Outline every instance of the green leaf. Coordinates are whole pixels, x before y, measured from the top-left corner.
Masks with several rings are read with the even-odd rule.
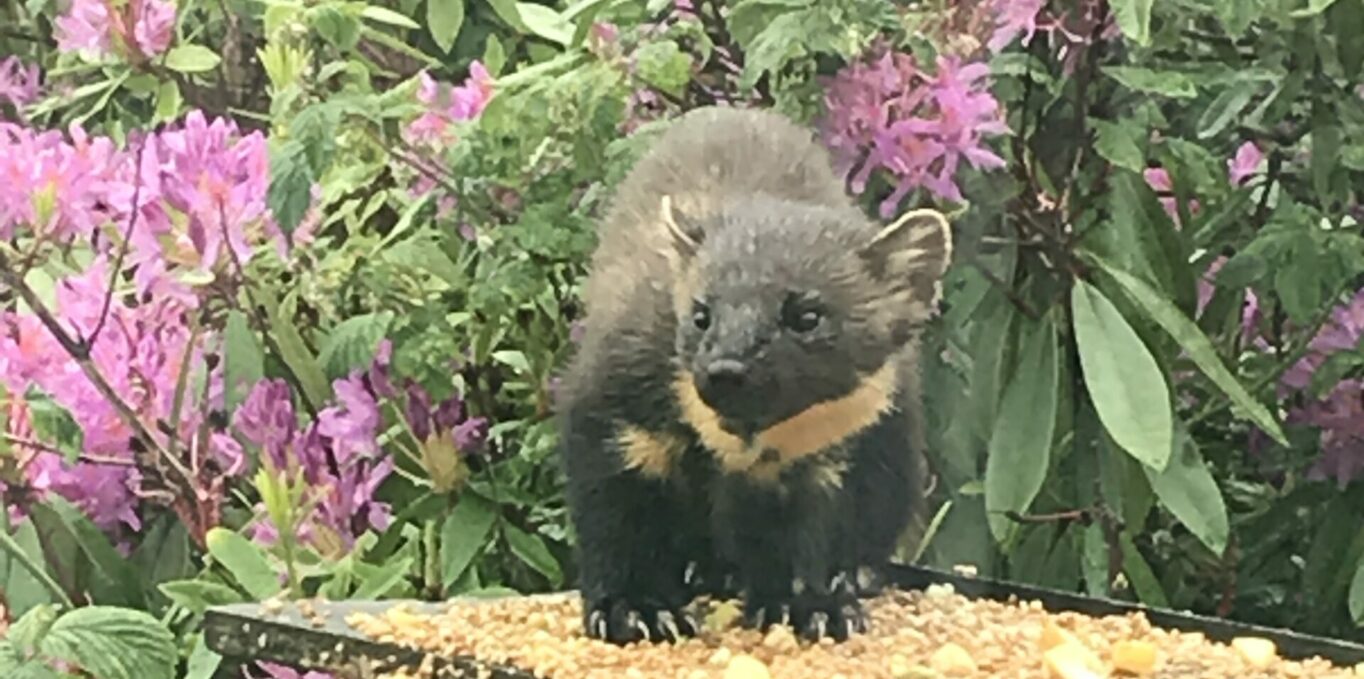
[[[61,451],[67,462],[75,462],[83,449],[83,432],[70,413],[46,394],[31,392],[27,401],[29,406],[31,422],[35,436],[40,441]]]
[[[491,357],[499,362],[511,367],[523,375],[532,373],[532,369],[524,353],[519,351],[511,350],[501,350],[492,352]]]
[[[173,121],[178,118],[181,107],[183,101],[178,84],[173,80],[167,80],[159,84],[156,94],[156,101],[153,122],[156,123]]]
[[[560,566],[548,549],[541,536],[527,533],[510,524],[504,524],[503,531],[512,552],[516,555],[525,563],[546,577],[550,582],[552,586],[557,586],[562,580],[562,574]]]
[[[1045,318],[1021,352],[1015,374],[1006,388],[990,441],[985,476],[985,500],[991,532],[1003,544],[1016,525],[1001,513],[1008,511],[1025,511],[1039,492],[1049,469],[1050,451],[1056,418],[1058,378],[1057,344],[1054,325]]]
[[[270,149],[270,184],[267,194],[268,203],[281,231],[290,235],[301,222],[311,202],[311,189],[314,178],[302,142],[291,140]]]
[[[488,0],[488,5],[493,9],[497,16],[514,29],[521,33],[528,33],[530,30],[522,19],[519,8],[522,3],[518,3],[513,0]]]
[[[1122,66],[1104,66],[1103,72],[1128,88],[1137,91],[1178,98],[1192,98],[1197,96],[1197,90],[1193,82],[1184,74],[1171,71],[1156,71],[1140,67]]]
[[[257,600],[263,600],[281,591],[282,587],[279,577],[271,567],[263,551],[244,537],[228,529],[216,527],[207,532],[206,541],[209,553],[217,563],[224,567],[247,592]]]
[[[379,6],[368,5],[361,11],[361,16],[379,22],[411,29],[420,29],[419,25],[409,17],[387,8]]]
[[[212,679],[222,661],[222,656],[210,649],[205,643],[203,634],[195,634],[194,639],[194,645],[188,658],[185,679]]]
[[[1098,133],[1095,149],[1102,157],[1115,165],[1141,173],[1145,168],[1144,155],[1141,146],[1143,131],[1130,120],[1125,120],[1115,123],[1098,119],[1091,119]]]
[[[1262,11],[1262,0],[1221,0],[1213,3],[1218,17],[1229,37],[1234,39],[1240,37],[1259,16]]]
[[[189,44],[181,44],[171,49],[165,56],[165,66],[171,70],[183,73],[198,73],[208,71],[217,67],[221,60],[219,56],[211,50],[201,45]]]
[[[202,614],[210,607],[244,602],[245,600],[239,592],[225,585],[209,581],[190,579],[162,583],[158,588],[170,600],[183,607],[198,614]]]
[[[1290,16],[1297,18],[1304,18],[1314,16],[1324,11],[1336,2],[1336,0],[1307,0],[1307,6],[1290,12]]]
[[[58,617],[57,607],[50,605],[42,605],[34,608],[17,620],[10,628],[7,635],[8,640],[17,645],[22,652],[29,653],[35,652],[42,641]]]
[[[1150,25],[1151,13],[1154,0],[1113,0],[1111,7],[1115,14],[1116,22],[1123,35],[1142,47],[1150,45]]]
[[[348,51],[354,48],[358,43],[361,31],[361,24],[355,17],[341,11],[334,6],[326,5],[321,5],[313,8],[311,15],[311,25],[318,35],[339,50]]]
[[[1169,602],[1158,579],[1149,565],[1137,549],[1130,535],[1125,532],[1119,537],[1119,544],[1123,557],[1123,570],[1141,602],[1147,606],[1169,608]]]
[[[448,53],[453,46],[465,21],[465,0],[427,0],[427,21],[428,27],[434,41],[441,50]]]
[[[0,566],[0,591],[5,592],[5,602],[11,616],[19,617],[41,604],[55,603],[53,593],[47,588],[56,586],[45,566],[42,546],[33,522],[26,519],[17,526],[12,537],[4,531],[0,530]],[[47,582],[39,580],[32,570],[37,570],[47,575]]]
[[[279,304],[267,296],[263,297],[267,308],[272,334],[281,354],[280,358],[284,361],[298,378],[303,391],[313,405],[319,408],[330,399],[331,389],[325,374],[308,348],[293,322],[293,297],[286,298],[285,303]]]
[[[482,62],[489,73],[494,78],[501,74],[501,72],[506,63],[506,54],[505,49],[501,42],[495,34],[490,33],[486,39]]]
[[[520,19],[531,33],[564,46],[568,46],[571,42],[574,27],[550,6],[527,2],[517,2],[516,7]]]
[[[465,492],[460,497],[454,509],[444,522],[441,534],[441,548],[442,582],[448,588],[459,579],[477,554],[486,544],[497,515],[497,507],[478,495],[470,492]]]
[[[174,637],[167,628],[146,612],[107,606],[88,606],[65,613],[52,625],[40,646],[45,655],[74,663],[91,675],[103,679],[174,679],[179,659]]]
[[[1319,200],[1328,206],[1333,200],[1332,176],[1336,171],[1342,144],[1342,130],[1339,125],[1327,123],[1314,124],[1311,134],[1311,170],[1313,187]]]
[[[228,313],[224,334],[224,395],[227,412],[232,413],[245,398],[255,384],[264,378],[264,361],[263,350],[258,339],[249,326],[246,316],[241,311],[233,310]]]
[[[1168,386],[1157,362],[1140,338],[1109,300],[1096,288],[1077,277],[1073,288],[1071,301],[1075,336],[1085,383],[1100,420],[1117,444],[1130,455],[1157,470],[1163,470],[1170,457],[1172,418]]]
[[[1197,325],[1167,299],[1145,282],[1097,257],[1091,256],[1105,272],[1120,284],[1130,299],[1169,334],[1187,353],[1204,374],[1226,394],[1260,428],[1282,445],[1287,446],[1288,442],[1278,423],[1266,407],[1252,396],[1226,367],[1213,344]]]
[[[1349,609],[1354,623],[1358,626],[1364,626],[1364,559],[1362,559],[1356,569],[1349,592]]]
[[[335,379],[348,375],[352,370],[367,368],[374,358],[379,344],[387,333],[395,317],[392,311],[382,311],[351,317],[339,323],[321,343],[318,361],[322,364],[328,377]]]
[[[1222,91],[1202,113],[1196,125],[1198,139],[1209,139],[1223,131],[1241,112],[1259,89],[1259,83],[1252,81],[1242,81],[1233,84]]]
[[[1144,464],[1143,469],[1161,503],[1206,546],[1220,557],[1226,548],[1229,534],[1228,516],[1220,490],[1194,442],[1181,425],[1177,423],[1173,438],[1174,453],[1163,471],[1157,471]]]
[[[635,60],[639,75],[644,81],[664,92],[679,96],[691,79],[691,57],[680,49],[676,42],[669,40],[647,42],[636,51]]]
[[[412,556],[400,559],[394,559],[386,562],[382,567],[365,579],[350,598],[358,600],[371,600],[381,598],[387,594],[395,587],[401,583],[411,569],[414,562]]]
[[[40,535],[45,537],[52,533],[62,533],[68,536],[79,550],[94,567],[95,581],[91,586],[96,589],[97,600],[116,604],[142,607],[144,603],[141,585],[126,558],[117,551],[103,532],[74,505],[58,495],[49,495],[42,503],[32,506],[32,517]]]

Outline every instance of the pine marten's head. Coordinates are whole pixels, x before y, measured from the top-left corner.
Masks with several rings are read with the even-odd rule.
[[[875,421],[891,403],[898,386],[898,358],[919,325],[931,316],[940,295],[940,281],[950,257],[950,231],[944,216],[933,210],[915,210],[879,231],[853,207],[836,208],[757,197],[690,213],[667,197],[661,202],[661,226],[667,230],[674,276],[679,394],[686,417],[712,448],[728,449],[741,458],[756,453],[784,458],[798,457],[832,445]]]

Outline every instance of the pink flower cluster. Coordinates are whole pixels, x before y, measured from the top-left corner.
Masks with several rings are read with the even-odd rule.
[[[0,312],[0,383],[9,394],[11,415],[8,434],[18,440],[32,440],[31,410],[23,395],[36,387],[69,412],[83,433],[82,458],[73,463],[37,445],[17,445],[29,486],[40,493],[55,492],[76,504],[99,526],[112,534],[141,530],[136,511],[141,475],[134,463],[133,430],[35,316],[27,313]],[[178,418],[172,417],[174,393],[182,370],[203,364],[203,343],[190,346],[191,334],[186,323],[189,310],[180,300],[166,297],[132,307],[115,294],[111,301],[107,319],[90,351],[89,360],[163,447],[170,439],[157,423],[174,423],[176,436],[184,444],[195,440],[206,409],[199,406],[199,394],[187,392]],[[65,330],[75,337],[91,338],[100,319],[109,279],[108,266],[101,256],[82,273],[60,281],[56,287],[56,307]],[[229,437],[216,431],[206,443],[215,468],[226,475],[240,472],[242,465],[241,448]]]
[[[319,412],[316,420],[300,428],[288,384],[281,380],[263,380],[256,384],[234,417],[234,428],[246,440],[260,449],[270,469],[302,474],[308,489],[310,511],[297,528],[296,537],[328,554],[340,546],[349,547],[360,534],[369,529],[384,530],[391,520],[390,506],[374,499],[374,494],[393,469],[393,459],[382,452],[377,441],[382,422],[378,401],[397,395],[389,378],[390,342],[384,340],[371,368],[353,371],[347,378],[334,381],[335,402]],[[256,528],[254,538],[268,544],[278,539],[278,528],[266,518]]]
[[[216,431],[203,441],[198,435],[203,418],[222,396],[221,373],[207,374],[211,404],[202,404],[203,390],[187,389],[179,417],[172,417],[172,399],[183,370],[203,371],[207,344],[218,339],[207,335],[191,343],[189,320],[201,301],[185,278],[196,271],[222,273],[232,256],[245,265],[255,247],[278,234],[266,207],[269,172],[266,144],[261,134],[240,135],[233,123],[192,112],[181,124],[152,135],[133,135],[124,149],[106,137],[91,137],[74,124],[67,135],[0,122],[0,240],[25,239],[27,249],[40,242],[94,245],[93,262],[81,272],[57,282],[53,311],[68,334],[83,341],[95,337],[88,360],[165,448],[168,424],[188,457],[187,465],[207,486],[244,469],[242,450],[233,438]],[[134,460],[133,430],[32,312],[0,312],[0,382],[8,391],[9,439],[32,440],[29,389],[37,388],[70,413],[84,434],[83,457],[73,463],[37,444],[20,446],[26,483],[40,493],[57,493],[77,503],[96,524],[113,534],[141,529],[136,510],[142,479]],[[118,276],[108,269],[130,225],[129,253]],[[123,290],[120,279],[132,272],[133,290]],[[112,280],[119,289],[107,294]]]
[[[1228,179],[1232,186],[1238,188],[1244,185],[1249,177],[1256,173],[1264,159],[1263,153],[1252,141],[1246,141],[1239,147],[1233,157],[1227,161]],[[1158,166],[1144,170],[1144,180],[1154,190],[1162,193],[1159,200],[1166,212],[1174,220],[1176,227],[1180,227],[1177,200],[1171,193],[1174,189],[1172,180],[1167,170]],[[1197,214],[1202,207],[1197,199],[1191,199],[1188,208],[1190,214]]]
[[[123,2],[108,0],[72,0],[69,11],[56,20],[58,48],[65,52],[84,50],[100,55],[114,54],[127,57],[135,61],[143,61],[160,54],[168,48],[173,38],[176,21],[176,9],[174,3],[163,0],[127,0]]]
[[[1292,408],[1288,415],[1288,423],[1308,424],[1319,429],[1321,454],[1308,471],[1308,478],[1316,480],[1334,479],[1342,489],[1364,472],[1364,380],[1356,378],[1338,381],[1322,399],[1308,399],[1303,405]],[[1310,388],[1314,373],[1336,352],[1355,350],[1364,331],[1364,289],[1360,289],[1351,301],[1334,309],[1330,320],[1309,343],[1310,352],[1285,373],[1280,384],[1280,396],[1284,397],[1294,392],[1306,393]]]
[[[494,95],[494,81],[481,62],[475,60],[470,67],[470,75],[462,84],[443,92],[440,85],[423,70],[419,75],[418,100],[428,108],[404,130],[404,138],[411,144],[439,152],[457,140],[453,127],[459,122],[477,119]],[[437,187],[437,181],[426,173],[419,173],[412,189],[413,195],[424,195]],[[457,197],[443,194],[438,201],[438,214],[443,217],[455,208]]]
[[[0,239],[12,238],[19,227],[29,227],[36,236],[56,241],[91,241],[99,230],[112,222],[119,226],[101,241],[110,248],[119,241],[136,211],[130,242],[132,263],[137,265],[135,277],[138,294],[171,294],[196,307],[191,287],[179,277],[167,275],[173,268],[179,272],[230,274],[253,257],[251,244],[273,236],[282,246],[282,236],[267,209],[269,174],[267,142],[261,133],[240,134],[234,122],[219,117],[210,122],[198,111],[191,111],[181,124],[152,135],[133,135],[126,148],[118,149],[108,137],[89,138],[77,124],[69,128],[70,141],[59,131],[39,131],[0,122]]]
[[[846,177],[851,172],[852,191],[862,193],[873,170],[884,169],[894,178],[895,190],[879,205],[882,216],[890,217],[905,194],[921,186],[944,200],[963,200],[956,179],[962,159],[979,170],[1003,168],[1005,161],[984,145],[986,137],[1008,133],[997,101],[987,90],[988,67],[981,63],[962,64],[956,56],[938,57],[934,73],[925,72],[910,54],[885,51],[878,57],[848,65],[826,85],[826,112],[820,123],[824,140],[835,156],[836,169]]]

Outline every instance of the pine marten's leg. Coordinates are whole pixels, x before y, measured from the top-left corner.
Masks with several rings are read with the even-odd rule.
[[[855,583],[860,596],[869,596],[879,592],[885,583],[885,570],[910,519],[912,509],[921,503],[913,502],[913,494],[922,492],[919,468],[913,455],[918,454],[913,444],[917,439],[911,436],[912,421],[902,412],[893,412],[849,443],[850,465],[844,480],[844,486],[853,504],[852,521],[843,530],[853,538],[857,564]]]
[[[811,640],[827,636],[840,641],[866,629],[866,618],[854,592],[856,558],[846,527],[851,526],[853,503],[837,485],[828,484],[828,470],[815,468],[823,462],[810,461],[809,467],[815,474],[794,473],[792,479],[775,482],[751,480],[740,475],[726,475],[717,494],[715,519],[721,552],[733,560],[744,595],[746,623],[764,630],[774,624],[790,624],[799,635]]]
[[[577,535],[585,631],[588,636],[619,643],[643,640],[671,640],[696,634],[697,624],[683,609],[691,600],[683,581],[687,557],[679,551],[681,533],[688,530],[679,497],[665,478],[656,478],[623,464],[623,451],[616,426],[587,414],[590,409],[575,407],[565,415],[562,443],[567,475],[567,499]]]

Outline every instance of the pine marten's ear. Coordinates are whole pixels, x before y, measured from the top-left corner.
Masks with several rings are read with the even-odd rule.
[[[670,196],[666,195],[661,198],[660,209],[660,220],[667,233],[672,248],[678,259],[685,261],[695,255],[698,250],[703,239],[703,232],[691,217],[683,211],[676,208]]]
[[[907,282],[912,289],[914,298],[923,301],[931,306],[936,304],[941,293],[941,279],[950,263],[952,246],[950,225],[942,213],[931,209],[919,209],[908,212],[882,230],[868,243],[861,248],[859,253],[873,275],[884,280]]]

